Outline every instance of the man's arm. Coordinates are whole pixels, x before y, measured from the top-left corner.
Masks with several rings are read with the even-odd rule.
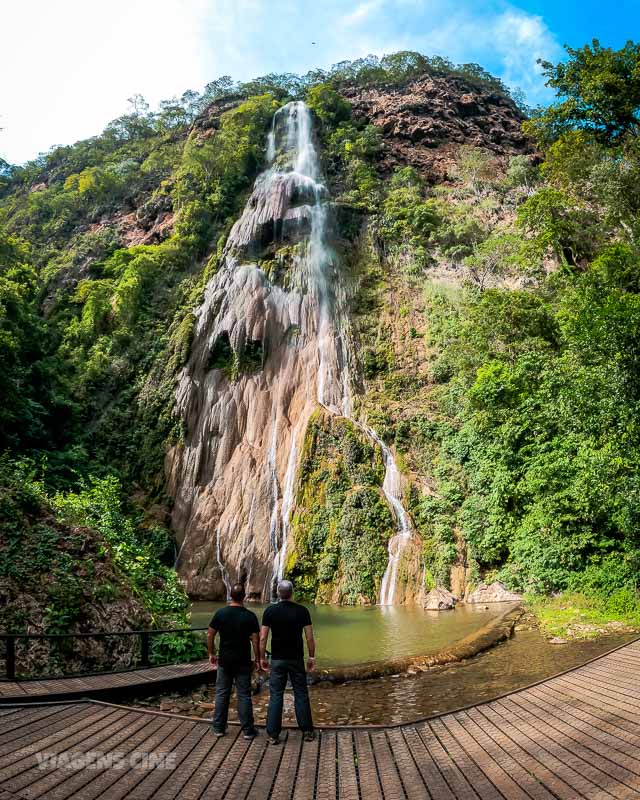
[[[312,624],[304,626],[304,631],[306,639],[308,652],[307,667],[307,671],[312,672],[315,668],[315,643]]]
[[[253,650],[255,666],[256,671],[260,671],[260,641],[258,632],[251,633],[251,639]]]
[[[207,641],[208,639],[208,651],[210,664],[215,667],[217,667],[217,659],[215,645],[215,640],[217,632],[214,628],[210,627],[208,629]]]
[[[265,671],[269,671],[269,663],[266,654],[266,647],[270,628],[263,624],[261,627],[259,644],[260,662],[261,668]]]

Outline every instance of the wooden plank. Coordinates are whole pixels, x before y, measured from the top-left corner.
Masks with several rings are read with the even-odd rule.
[[[411,727],[402,729],[402,734],[414,759],[428,792],[425,797],[430,796],[431,800],[455,800],[455,796],[440,771],[432,756],[415,728]]]
[[[80,693],[90,697],[92,693],[107,690],[114,691],[136,688],[150,683],[166,681],[177,682],[199,676],[203,676],[213,670],[207,660],[179,665],[166,665],[144,669],[88,676],[8,682],[0,682],[0,702],[18,702],[28,696],[32,699],[46,699],[53,696],[76,695]]]
[[[640,774],[640,760],[639,756],[640,736],[635,736],[610,726],[594,717],[590,719],[581,713],[579,709],[572,709],[565,707],[560,711],[541,691],[531,691],[530,696],[530,703],[535,703],[542,713],[547,714],[554,718],[565,721],[575,729],[584,740],[591,740],[593,746],[603,745],[608,757],[615,761],[618,752],[624,757],[629,759],[629,766],[635,774]]]
[[[600,688],[605,688],[615,694],[621,695],[629,700],[632,705],[640,707],[640,692],[636,683],[631,682],[632,679],[620,674],[619,672],[608,669],[604,666],[586,670],[579,675],[583,680],[587,680],[591,683],[596,683]]]
[[[505,701],[509,706],[514,709],[536,729],[542,731],[575,758],[581,759],[593,775],[594,782],[606,789],[611,782],[611,778],[635,790],[640,789],[640,776],[627,767],[606,757],[601,756],[596,747],[590,747],[591,742],[582,738],[577,731],[563,721],[557,720],[549,715],[537,713],[534,706],[521,697],[516,696]]]
[[[338,776],[338,794],[339,800],[359,800],[357,765],[354,747],[353,734],[349,731],[341,731],[337,733],[337,754],[339,775]]]
[[[360,793],[363,799],[382,797],[382,790],[379,780],[378,773],[370,736],[367,731],[358,731],[354,733],[354,739],[356,751]]]
[[[463,712],[455,715],[454,719],[477,744],[482,746],[483,751],[503,773],[517,784],[524,797],[536,800],[554,800],[554,795],[537,780],[532,772],[523,767],[520,761],[513,758],[508,750],[502,747],[498,732],[491,736],[488,730],[490,724],[479,722],[468,713]],[[500,775],[494,768],[493,775],[488,775],[503,794],[507,791],[507,796],[511,797],[509,787],[500,779]],[[486,772],[480,761],[476,761],[481,767]],[[514,797],[519,796],[515,792]]]
[[[316,785],[316,795],[317,800],[335,800],[338,794],[337,773],[337,740],[336,733],[332,731],[323,731],[320,735],[320,747],[317,782]]]
[[[319,736],[312,742],[302,742],[299,758],[297,774],[295,780],[293,796],[295,800],[310,800],[315,796],[316,779],[319,756]]]
[[[390,749],[401,779],[406,796],[410,800],[423,800],[430,796],[407,743],[400,729],[392,729],[387,732],[387,738]]]
[[[510,798],[510,800],[529,800],[529,796],[511,777],[485,750],[468,731],[454,715],[442,718],[442,722],[473,763],[478,767],[492,785],[495,794]]]
[[[258,770],[268,746],[266,736],[258,736],[251,741],[249,748],[225,796],[225,800],[244,800],[248,797],[252,797],[258,800],[260,797],[252,786]]]
[[[573,787],[561,779],[545,765],[544,760],[538,760],[539,750],[533,742],[527,747],[512,726],[505,724],[490,707],[482,706],[465,712],[473,721],[498,743],[505,752],[530,775],[534,777],[556,797],[560,800],[571,800],[576,797],[576,792]],[[537,756],[532,756],[532,750]]]
[[[588,762],[577,756],[564,746],[563,742],[553,735],[553,731],[546,726],[531,725],[531,720],[521,713],[517,706],[513,706],[508,702],[497,701],[493,706],[497,708],[531,739],[547,752],[546,763],[554,766],[554,770],[566,780],[568,775],[567,768],[573,772],[572,781],[577,789],[582,783],[582,796],[591,797],[610,797],[611,795],[606,789],[607,784],[611,783],[610,778],[594,767]]]
[[[376,731],[371,734],[371,743],[378,772],[378,776],[382,787],[382,793],[385,800],[404,800],[405,795],[401,779],[396,766],[384,731]]]
[[[11,752],[6,747],[11,743],[31,733],[35,730],[41,732],[45,725],[52,726],[58,721],[68,720],[82,713],[87,713],[91,711],[90,707],[66,706],[37,706],[32,708],[28,707],[19,713],[12,716],[2,722],[2,734],[0,734],[0,744],[3,748],[3,753]]]
[[[81,797],[85,800],[93,788],[100,785],[102,773],[101,769],[83,769],[77,770],[61,768],[42,771],[35,769],[39,776],[21,791],[21,795],[29,800],[40,798],[47,800],[61,800],[74,795],[82,789]],[[72,749],[70,753],[85,753],[98,752],[107,756],[114,751],[114,745],[118,747],[118,752],[126,749],[124,742],[133,749],[136,741],[136,736],[140,736],[140,732],[145,731],[141,738],[159,726],[160,722],[144,721],[137,717],[129,723],[126,716],[99,731],[83,742],[81,746]],[[107,769],[111,776],[111,782],[121,775],[123,771],[112,767]]]
[[[289,737],[285,737],[284,744],[276,746],[266,745],[266,750],[256,772],[254,781],[247,796],[256,800],[270,797],[272,788],[276,780],[283,757],[286,750],[291,748],[289,741]],[[290,789],[287,795],[277,795],[278,797],[283,796],[290,797]],[[297,756],[293,762],[297,764]]]
[[[273,798],[282,798],[282,800],[291,800],[293,793],[301,755],[302,743],[302,733],[298,730],[288,731],[286,740],[283,744],[270,746],[273,749],[282,750],[282,757],[279,768],[274,781],[272,792]]]
[[[36,759],[36,753],[51,752],[60,752],[66,742],[82,741],[92,727],[103,727],[106,713],[89,707],[83,708],[82,713],[76,714],[72,723],[67,716],[49,723],[46,720],[39,730],[32,731],[29,736],[21,737],[3,748],[3,754],[0,758],[0,768],[3,777],[12,775],[16,765],[27,759]],[[106,714],[115,718],[122,716],[127,712],[108,709]]]
[[[441,774],[458,800],[475,800],[478,795],[452,757],[442,745],[429,724],[425,724],[415,727],[425,746],[433,758]]]
[[[236,735],[228,735],[222,740],[216,740],[207,726],[203,726],[204,734],[199,740],[196,746],[186,758],[172,771],[165,778],[153,796],[154,800],[173,800],[178,797],[183,797],[187,787],[192,786],[195,782],[200,782],[200,789],[204,787],[210,778],[210,770],[214,770],[218,759],[223,758],[226,751],[234,741]],[[217,754],[213,755],[214,746],[217,750]]]
[[[182,727],[175,730],[163,744],[163,749],[175,755],[175,764],[169,773],[166,769],[152,769],[137,786],[131,790],[128,796],[128,800],[145,800],[153,795],[167,780],[169,774],[173,775],[178,770],[187,762],[191,762],[195,760],[197,765],[204,757],[197,754],[197,749],[205,736],[208,740],[210,736],[207,726],[196,724],[185,724],[186,735],[183,735]]]
[[[442,719],[437,719],[430,723],[431,729],[449,755],[457,764],[475,791],[482,800],[493,800],[502,797],[494,785],[467,755],[461,746],[449,732]]]
[[[561,688],[564,693],[571,696],[581,703],[587,705],[601,708],[621,719],[636,725],[638,719],[638,714],[629,709],[626,703],[614,700],[601,695],[596,692],[587,690],[573,682],[562,679],[556,679],[553,683],[553,687]]]
[[[602,681],[591,678],[587,675],[571,676],[571,684],[592,694],[594,699],[601,697],[613,705],[617,705],[622,709],[627,709],[636,716],[640,710],[640,701],[636,701],[623,692],[606,684]],[[567,680],[562,682],[566,684]]]
[[[125,770],[106,769],[102,773],[90,778],[90,782],[82,787],[82,800],[94,800],[104,794],[108,796],[109,800],[122,800],[130,797],[131,793],[147,774],[144,769],[130,766]],[[188,722],[163,718],[160,725],[156,727],[146,726],[131,737],[117,744],[118,749],[126,752],[129,756],[133,753],[161,754],[170,752],[170,748],[165,746],[165,742],[176,733],[180,738],[187,734],[192,724]],[[53,800],[68,800],[75,792],[68,792],[64,794],[52,794]]]
[[[207,787],[204,793],[204,797],[219,798],[224,798],[238,771],[242,766],[252,742],[245,740],[240,733],[229,752],[217,768],[210,783]]]
[[[547,741],[534,730],[499,707],[498,703],[493,703],[488,706],[480,706],[477,710],[492,721],[506,733],[512,741],[526,752],[540,766],[536,768],[536,774],[542,775],[546,783],[556,795],[564,800],[586,797],[593,798],[610,796],[601,792],[599,787],[587,779],[581,774],[558,758],[553,752],[553,743]]]
[[[546,698],[549,702],[557,707],[561,705],[570,715],[589,721],[601,730],[606,730],[619,738],[632,743],[637,743],[640,747],[640,723],[633,724],[602,709],[582,702],[562,692],[557,688],[552,688],[546,685],[541,685],[532,690],[535,695]]]

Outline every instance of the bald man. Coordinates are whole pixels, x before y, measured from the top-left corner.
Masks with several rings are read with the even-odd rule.
[[[306,639],[308,653],[307,670],[312,672],[315,667],[315,645],[311,617],[307,608],[293,601],[293,584],[289,581],[281,581],[277,586],[278,602],[267,607],[263,615],[260,636],[261,665],[264,670],[270,669],[269,689],[270,693],[267,721],[267,736],[270,744],[278,744],[282,726],[283,696],[289,678],[294,692],[294,703],[297,722],[303,733],[303,741],[312,741],[315,737],[307,684],[304,657],[303,632]],[[266,660],[266,651],[269,632],[271,632],[271,664]]]

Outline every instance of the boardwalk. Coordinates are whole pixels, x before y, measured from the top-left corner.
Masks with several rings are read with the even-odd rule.
[[[494,701],[418,723],[394,727],[323,729],[314,743],[302,743],[299,733],[290,729],[282,746],[268,746],[264,735],[247,743],[234,727],[224,738],[215,740],[204,721],[130,709],[93,701],[40,705],[0,707],[0,800],[22,798],[52,800],[174,800],[223,800],[267,800],[363,800],[415,798],[421,800],[560,800],[640,798],[640,642],[634,642],[581,668]],[[38,765],[37,754],[57,754],[68,758],[87,752],[122,755],[125,769],[102,764],[93,769],[71,769],[60,764]],[[131,753],[172,753],[173,769],[132,769]]]
[[[120,696],[138,690],[145,691],[153,687],[154,691],[175,684],[183,684],[192,681],[201,682],[205,676],[213,670],[208,661],[200,661],[186,664],[170,665],[83,677],[16,681],[0,681],[0,707],[4,704],[17,702],[22,703],[88,697]]]

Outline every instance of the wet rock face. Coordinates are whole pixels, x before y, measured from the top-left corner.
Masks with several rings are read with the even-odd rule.
[[[496,581],[489,585],[485,584],[481,584],[472,592],[466,597],[466,602],[470,604],[477,604],[491,602],[517,602],[521,600],[521,595],[510,591],[500,581]]]
[[[424,610],[434,610],[438,611],[443,610],[453,610],[457,601],[456,597],[450,592],[448,590],[441,588],[433,588],[426,596],[423,606]]]
[[[308,108],[301,103],[292,103],[277,112],[269,142],[270,166],[257,180],[246,207],[230,233],[222,266],[206,287],[204,301],[195,312],[196,324],[190,358],[182,373],[177,392],[177,404],[186,432],[184,442],[166,454],[167,489],[173,498],[172,523],[180,549],[176,566],[191,595],[212,599],[224,598],[230,582],[243,581],[249,598],[270,599],[275,581],[282,576],[299,450],[309,418],[318,403],[334,409],[342,406],[346,351],[340,327],[340,283],[326,238],[329,208],[319,176]],[[267,274],[258,259],[284,250],[288,252],[282,281],[278,268]],[[304,221],[296,226],[295,248],[285,236],[287,224],[292,218]]]
[[[457,146],[464,144],[485,148],[500,156],[506,157],[530,150],[529,145],[521,131],[522,115],[511,101],[486,89],[474,88],[462,78],[425,76],[400,87],[345,88],[341,93],[352,104],[354,117],[367,121],[382,129],[383,147],[380,166],[386,173],[398,167],[411,166],[433,181],[445,178],[453,165],[453,156]]]

